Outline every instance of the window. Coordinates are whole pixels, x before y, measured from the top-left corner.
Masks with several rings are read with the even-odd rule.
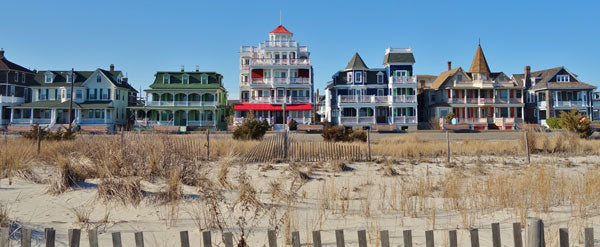
[[[102,82],[102,79],[100,74],[97,74],[96,79],[96,80],[98,83]]]
[[[478,76],[478,74],[473,74],[473,80],[477,80]]]
[[[115,92],[116,96],[115,99],[118,100],[121,98],[120,95],[120,90],[117,89]]]
[[[107,95],[106,99],[112,99],[113,98],[111,93],[111,89],[109,89],[111,88],[107,89]]]
[[[462,75],[458,74],[460,75],[457,75],[457,79],[458,81],[462,81],[463,80]]]
[[[25,83],[26,79],[26,74],[23,74],[22,77],[22,83]]]
[[[403,70],[396,70],[395,72],[395,76],[398,77],[403,77],[408,76],[408,75],[407,71]]]
[[[81,89],[77,89],[75,92],[75,99],[81,99],[83,98],[82,91]]]
[[[182,76],[182,80],[183,84],[188,84],[189,82],[189,75],[185,74]]]
[[[19,81],[19,74],[17,73],[15,73],[14,81],[17,82]]]
[[[53,78],[52,79],[52,74],[50,73],[46,73],[45,78],[45,83],[51,83]]]
[[[537,94],[537,101],[545,101],[546,99],[546,94],[545,92],[541,92]]]
[[[88,99],[92,99],[95,100],[97,99],[96,95],[97,97],[97,89],[92,89],[94,90],[90,90],[89,93]]]
[[[208,82],[208,76],[206,75],[202,75],[201,80],[201,84],[207,84]]]
[[[170,82],[169,80],[170,78],[168,74],[164,74],[163,77],[163,84],[169,84]]]
[[[355,81],[359,83],[362,82],[362,72],[356,72],[355,77]]]
[[[69,83],[72,81],[72,76],[70,72],[69,72],[66,77],[66,82]]]
[[[378,89],[377,94],[377,96],[384,96],[384,89]]]
[[[557,75],[556,80],[558,82],[569,82],[570,80],[570,76],[568,75]]]
[[[350,83],[354,82],[353,81],[353,76],[352,72],[348,72],[347,75],[347,81]]]
[[[117,81],[119,84],[122,83],[122,79],[119,75],[117,78]]]
[[[12,85],[10,87],[10,95],[15,96],[15,87],[16,86]]]
[[[65,90],[63,90],[65,89],[61,90],[61,93],[60,98],[63,99],[66,97],[65,94]]]
[[[69,99],[71,98],[71,91],[72,90],[68,89],[66,91],[66,98]]]
[[[379,73],[377,75],[377,83],[379,83],[379,84],[383,83],[384,79],[383,81],[383,74]]]

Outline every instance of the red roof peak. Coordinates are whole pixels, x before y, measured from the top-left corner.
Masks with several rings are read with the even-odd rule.
[[[284,27],[283,25],[279,25],[277,28],[270,32],[271,33],[287,33],[292,34],[292,32],[291,32]]]

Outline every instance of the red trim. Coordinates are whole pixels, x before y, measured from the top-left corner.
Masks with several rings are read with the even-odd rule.
[[[247,111],[251,110],[256,111],[282,111],[282,105],[261,104],[239,103],[234,105],[234,110],[237,111]],[[310,104],[297,104],[295,105],[286,105],[286,111],[307,111],[312,110],[312,105]]]

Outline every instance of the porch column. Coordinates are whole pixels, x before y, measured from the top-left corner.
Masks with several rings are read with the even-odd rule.
[[[468,90],[466,89],[464,89],[463,92],[464,103],[466,104],[467,102],[467,94]]]
[[[359,120],[360,113],[359,109],[360,110],[359,108],[354,108],[356,112],[356,116],[355,116],[357,124],[358,124]]]
[[[558,95],[559,92],[557,91],[555,91],[555,100],[554,98],[555,104],[554,105],[555,107],[558,106],[558,98],[559,100]]]
[[[57,114],[56,111],[58,109],[51,109],[51,123],[55,123],[56,121]]]
[[[14,110],[15,109],[11,108],[10,119],[10,123],[13,123],[14,115]]]
[[[511,111],[513,107],[508,107],[507,110],[508,118],[511,118],[512,114],[511,116]]]
[[[34,113],[34,109],[32,107],[30,110],[31,115],[30,113],[30,124],[33,124]]]
[[[108,111],[105,107],[104,112],[104,123],[108,123]]]
[[[388,117],[390,117],[389,121],[392,125],[394,122],[394,114],[393,110],[394,110],[392,106],[389,107]]]
[[[176,125],[175,124],[175,120],[174,122],[175,116],[175,111],[173,110],[171,110],[173,118],[168,120],[170,121],[172,126]]]
[[[375,109],[376,111],[375,107],[370,108],[372,109],[372,115],[373,113],[372,120],[373,118],[373,123],[376,123],[376,113]]]
[[[521,113],[522,111],[521,118],[524,119],[526,118],[524,117],[525,115],[524,116],[525,112],[525,108],[523,107],[521,107]]]
[[[290,74],[291,70],[291,69],[288,68],[287,75],[288,83],[286,84],[290,84],[292,83],[291,80],[292,80],[291,73]],[[289,51],[288,54],[288,61],[290,61],[289,55]]]
[[[213,114],[212,113],[213,121],[212,119],[213,123],[213,126],[216,126],[216,121],[217,117],[216,114],[216,110],[212,110]]]
[[[495,99],[496,91],[494,88],[492,91],[492,97],[493,101],[491,102],[496,103]]]
[[[186,122],[185,126],[189,126],[189,110],[184,110],[185,114],[185,118]]]
[[[184,94],[186,95],[185,101],[185,105],[188,106],[189,106],[189,93]],[[186,112],[186,118],[187,116],[187,110]]]
[[[478,89],[478,103],[481,104],[481,97],[482,99],[481,94],[481,89]]]
[[[482,118],[481,111],[481,107],[478,107],[477,110],[478,114],[478,118]]]
[[[454,94],[453,89],[450,89],[450,97],[448,101],[451,103],[452,103],[452,99]]]
[[[270,69],[270,78],[271,82],[269,83],[273,84],[274,83],[274,79],[272,78],[274,78],[273,69]]]
[[[75,110],[76,118],[76,123],[79,124],[81,120],[81,109],[77,109]]]

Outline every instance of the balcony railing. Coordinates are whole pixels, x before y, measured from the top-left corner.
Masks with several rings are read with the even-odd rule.
[[[105,123],[105,119],[103,118],[81,118],[79,122],[83,124],[101,124]]]
[[[252,58],[250,61],[250,65],[310,65],[310,59],[285,59],[265,58]]]
[[[146,101],[146,106],[216,106],[216,101],[148,101],[147,103]]]
[[[417,80],[416,76],[393,76],[390,78],[390,82],[391,80],[393,84],[399,84],[416,83],[417,81]]]
[[[273,47],[277,48],[282,47],[298,47],[298,43],[297,41],[293,41],[288,40],[284,41],[266,41],[259,44],[259,48],[268,47]]]
[[[250,103],[262,103],[281,104],[285,103],[288,104],[302,104],[311,103],[310,98],[311,97],[294,97],[290,96],[286,97],[274,97],[263,96],[259,97],[253,97],[250,101]]]
[[[461,104],[511,104],[515,104],[522,103],[522,99],[520,98],[488,98],[451,98],[448,103]]]
[[[0,103],[12,103],[10,104],[19,103],[24,103],[24,99],[23,97],[9,96],[0,96]]]
[[[278,77],[274,77],[272,78],[253,78],[252,80],[252,84],[260,85],[269,84],[275,84],[279,85],[284,84],[310,84],[310,82],[309,78],[300,77],[284,78]]]
[[[397,117],[393,117],[393,123],[396,124],[416,124],[417,119],[416,118],[415,116],[395,116]]]
[[[587,106],[587,102],[583,101],[555,101],[554,104],[555,107],[565,107],[569,108],[574,106],[577,107],[585,107]]]
[[[364,95],[363,96],[353,95],[338,95],[338,102],[343,103],[416,103],[417,99],[416,95],[408,95],[386,96]]]

